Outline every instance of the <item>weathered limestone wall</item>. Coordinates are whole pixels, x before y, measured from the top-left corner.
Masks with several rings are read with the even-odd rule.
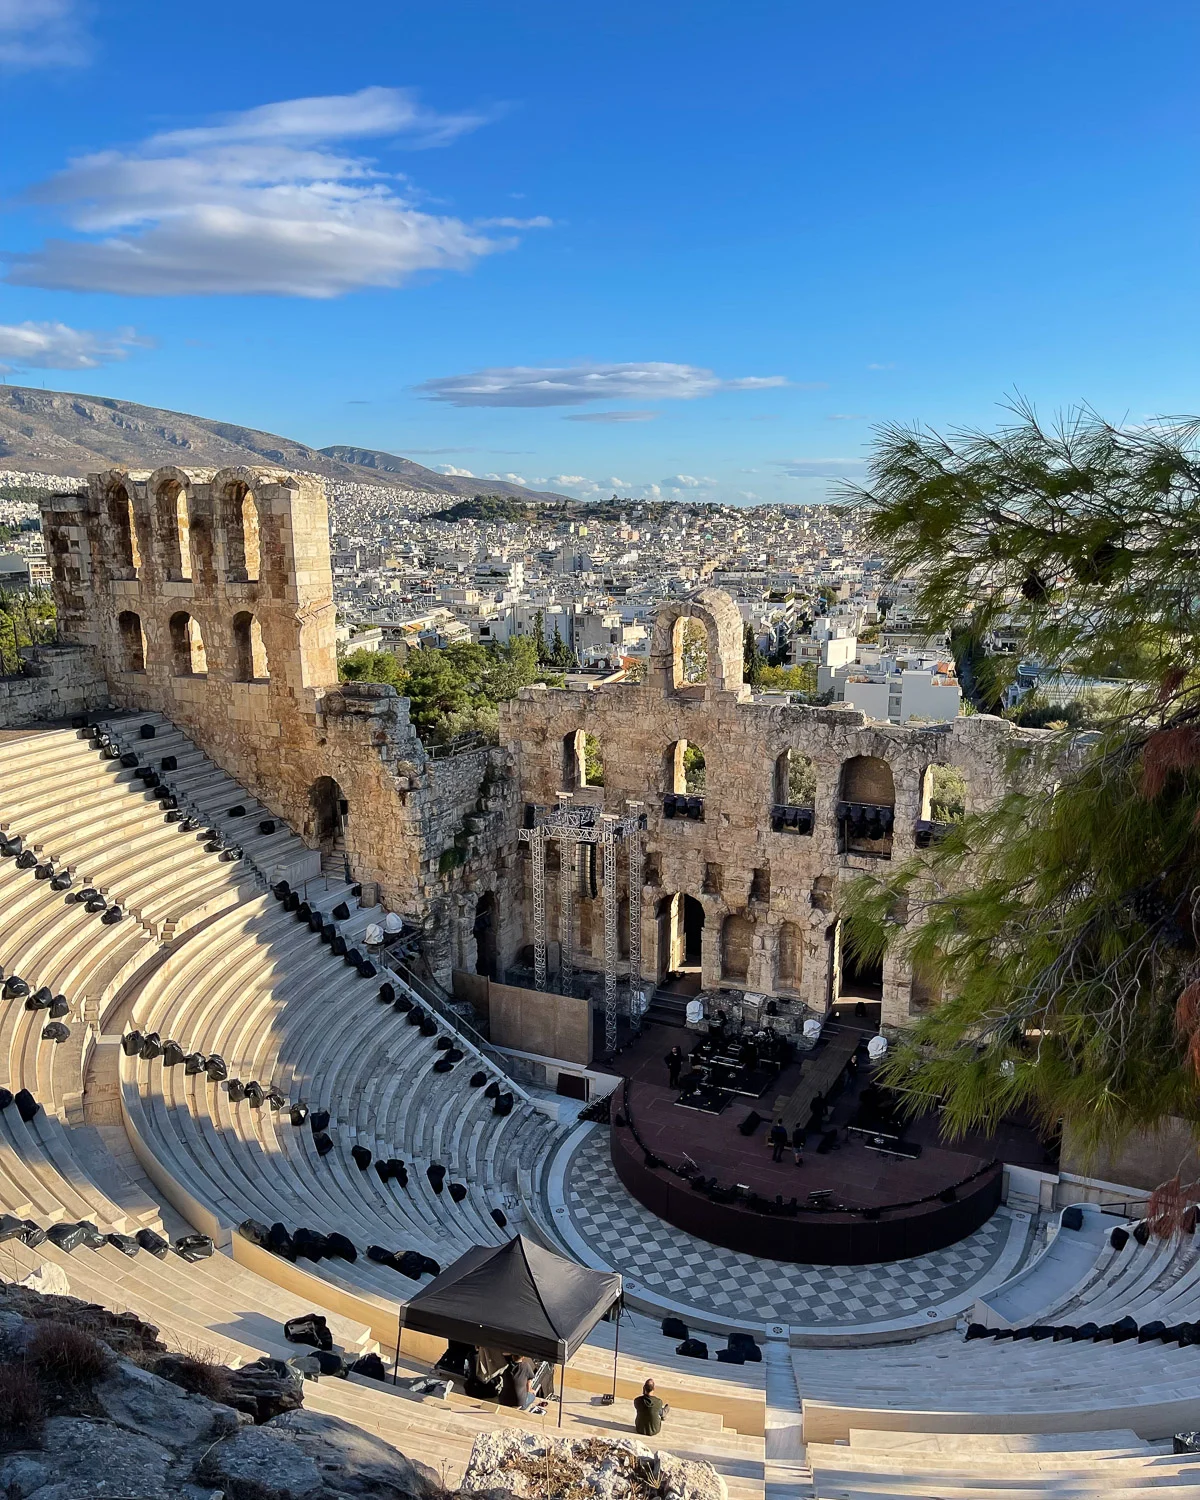
[[[495,867],[495,828],[503,819],[503,799],[480,796],[490,752],[439,762],[430,761],[408,718],[408,703],[386,685],[338,683],[326,499],[320,481],[262,470],[230,469],[209,476],[166,467],[142,478],[119,469],[90,477],[86,492],[43,502],[43,522],[62,634],[85,653],[107,698],[120,707],[159,710],[185,729],[210,756],[316,846],[348,859],[354,879],[378,883],[387,906],[427,924],[438,975],[448,981],[453,934],[440,932],[457,892]],[[321,821],[325,778],[346,806],[344,826],[334,834]],[[447,846],[457,850],[453,864],[441,859]]]
[[[36,723],[70,718],[105,707],[110,703],[109,689],[94,651],[86,647],[53,644],[32,648],[23,648],[21,653],[27,662],[27,671],[21,675],[0,677],[0,728],[14,728]]]
[[[833,895],[837,883],[881,866],[878,855],[839,852],[836,805],[846,794],[847,763],[861,756],[890,768],[895,794],[894,863],[912,854],[927,770],[937,763],[956,767],[965,775],[968,810],[986,806],[1002,794],[1012,773],[1008,760],[1041,738],[990,716],[969,716],[949,724],[896,727],[871,722],[854,709],[789,707],[753,697],[741,682],[740,617],[726,597],[709,590],[686,605],[669,605],[658,618],[650,673],[645,685],[608,684],[587,692],[530,688],[501,710],[501,738],[513,757],[522,802],[551,807],[572,778],[564,741],[581,731],[598,737],[606,785],[578,793],[619,815],[628,800],[644,801],[648,817],[643,872],[643,973],[660,976],[675,963],[656,913],[678,892],[697,898],[703,907],[702,978],[703,986],[795,997],[822,1013],[835,997],[840,950]],[[772,830],[770,812],[777,800],[776,761],[788,750],[800,751],[815,763],[816,791],[812,834]],[[704,822],[664,817],[663,797],[675,790],[676,760],[671,748],[682,740],[702,748],[705,758]],[[677,619],[689,616],[702,619],[710,633],[709,661],[720,665],[706,686],[684,684],[678,675],[673,638]],[[888,958],[883,973],[883,1017],[891,1025],[908,1023],[913,978],[897,958]],[[580,963],[600,954],[599,917],[584,898],[579,904]],[[547,875],[548,933],[557,935],[557,877]],[[518,889],[529,942],[531,896],[526,859]]]

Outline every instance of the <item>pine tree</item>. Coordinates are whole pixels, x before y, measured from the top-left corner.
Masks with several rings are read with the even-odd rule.
[[[744,626],[743,643],[743,673],[745,681],[754,689],[759,685],[763,663],[754,630],[750,624]]]
[[[1118,429],[1085,410],[1047,430],[1030,408],[1017,407],[1013,423],[997,432],[941,436],[924,430],[888,429],[878,441],[860,497],[872,506],[871,529],[896,575],[918,579],[917,607],[932,629],[968,628],[981,639],[1000,618],[1021,618],[1024,655],[1081,677],[1115,679],[1124,685],[1101,700],[1090,742],[1078,743],[1068,728],[1024,737],[1014,763],[1017,787],[992,808],[954,823],[942,841],[893,872],[854,883],[844,901],[848,947],[862,958],[897,951],[938,982],[947,999],[893,1046],[885,1072],[915,1100],[938,1097],[951,1131],[993,1127],[1012,1108],[1029,1106],[1050,1125],[1065,1119],[1083,1145],[1114,1144],[1130,1131],[1180,1116],[1200,1133],[1200,616],[1195,606],[1200,537],[1200,421]]]

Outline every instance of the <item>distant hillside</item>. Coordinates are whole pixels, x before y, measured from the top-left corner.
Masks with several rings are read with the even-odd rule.
[[[564,498],[503,482],[439,474],[395,455],[347,446],[315,449],[297,441],[242,426],[119,400],[0,384],[0,468],[47,474],[79,475],[116,465],[148,470],[168,463],[205,468],[263,464],[315,473],[330,479],[472,498],[478,493],[499,494],[535,501]]]

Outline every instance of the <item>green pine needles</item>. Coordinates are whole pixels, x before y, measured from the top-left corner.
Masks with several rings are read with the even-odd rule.
[[[1200,422],[1171,422],[1126,431],[1079,411],[1049,431],[1026,406],[1017,406],[1012,424],[994,434],[939,435],[902,428],[882,431],[859,500],[872,507],[872,528],[898,575],[919,578],[919,608],[932,627],[969,633],[987,669],[977,674],[976,693],[989,708],[1017,665],[988,647],[994,627],[1019,625],[1023,656],[1071,677],[1115,682],[1093,705],[1093,733],[1047,729],[1022,741],[1012,768],[1014,789],[993,808],[952,823],[941,841],[892,872],[853,883],[842,900],[849,949],[867,958],[900,951],[936,1002],[894,1046],[886,1064],[889,1083],[909,1090],[915,1107],[939,1096],[950,1133],[995,1126],[1016,1105],[1028,1106],[1050,1125],[1067,1119],[1081,1145],[1115,1144],[1130,1131],[1180,1117],[1200,1128],[1200,927]]]

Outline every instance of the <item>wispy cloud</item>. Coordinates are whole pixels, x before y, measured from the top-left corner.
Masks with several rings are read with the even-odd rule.
[[[832,413],[827,415],[827,420],[836,421],[855,421],[866,420],[865,414],[853,413]]]
[[[147,346],[149,341],[140,337],[130,328],[107,332],[75,329],[63,323],[27,321],[17,325],[0,325],[0,370],[41,369],[86,370],[125,358],[132,348]]]
[[[653,410],[620,410],[616,411],[577,413],[565,415],[563,420],[590,423],[633,423],[650,421],[658,418],[662,414]]]
[[[84,23],[75,0],[0,0],[0,68],[11,71],[81,65],[89,59],[90,47]]]
[[[772,461],[788,477],[804,479],[826,479],[852,477],[862,471],[865,466],[865,460],[852,458],[794,459]]]
[[[882,371],[896,369],[895,362],[874,362],[867,365],[867,369],[873,371]]]
[[[724,391],[751,390],[779,387],[788,383],[784,376],[753,376],[730,379],[719,378],[709,369],[678,363],[650,362],[618,364],[586,364],[564,367],[502,367],[425,381],[416,388],[428,399],[461,407],[517,407],[532,408],[584,404],[595,401],[618,399],[696,399]]]
[[[129,151],[108,150],[79,158],[27,195],[34,203],[60,213],[79,238],[52,238],[32,253],[8,255],[7,280],[17,284],[133,295],[270,293],[326,299],[368,286],[397,286],[420,271],[466,268],[480,257],[513,246],[514,238],[490,238],[458,218],[419,211],[400,178],[383,174],[369,158],[334,148],[336,142],[383,137],[413,145],[443,145],[483,122],[482,114],[441,115],[420,106],[409,91],[374,87],[348,95],[297,99],[260,106],[206,125],[159,133]]]

